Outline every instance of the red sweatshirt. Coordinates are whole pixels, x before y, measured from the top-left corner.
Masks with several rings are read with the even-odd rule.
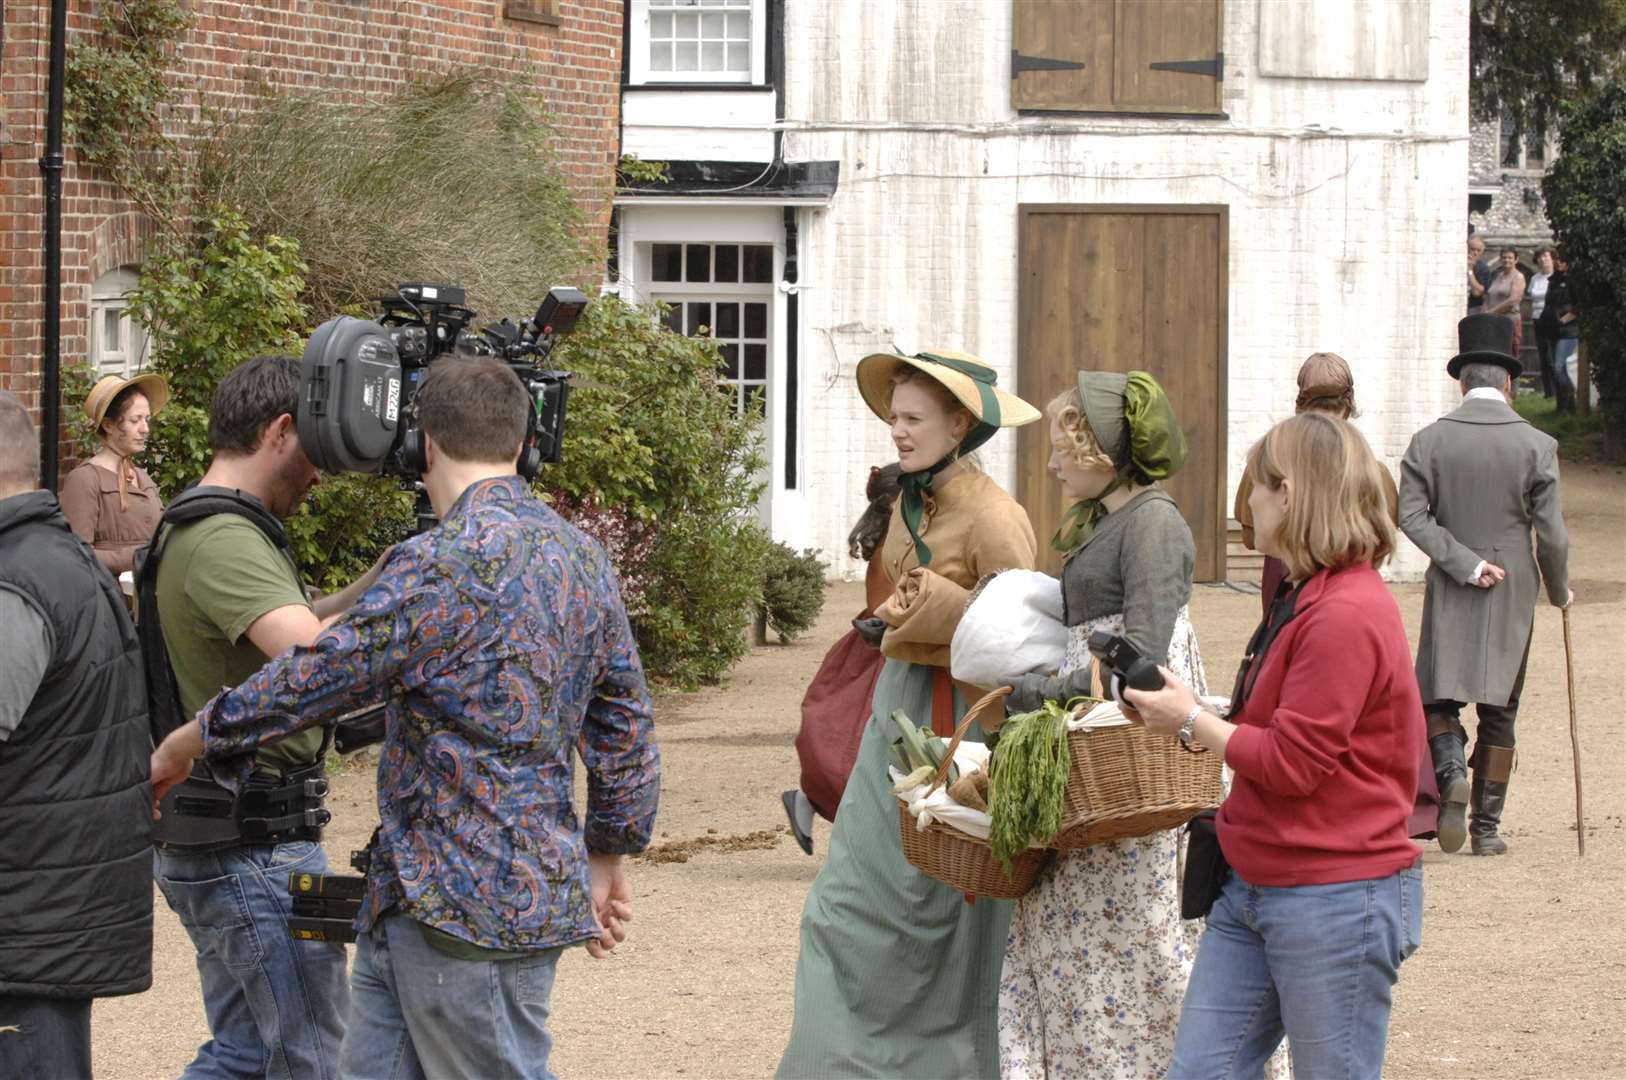
[[[1362,565],[1335,573],[1319,572],[1300,591],[1294,616],[1266,651],[1259,674],[1227,746],[1226,760],[1237,775],[1216,820],[1222,849],[1230,865],[1246,882],[1266,886],[1325,884],[1384,877],[1415,863],[1421,851],[1407,836],[1406,823],[1414,801],[1427,730],[1410,651],[1397,605],[1375,569]]]

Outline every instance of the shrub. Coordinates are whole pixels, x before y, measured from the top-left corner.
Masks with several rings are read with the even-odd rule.
[[[1591,98],[1572,103],[1563,110],[1561,125],[1561,152],[1543,182],[1543,192],[1556,241],[1569,263],[1568,278],[1604,420],[1605,455],[1616,462],[1626,456],[1626,82],[1616,79]]]
[[[812,627],[822,608],[826,584],[824,567],[815,550],[809,549],[799,554],[787,545],[776,542],[769,547],[763,575],[762,596],[758,606],[769,628],[779,635],[781,642],[788,642]]]
[[[637,608],[634,625],[647,668],[685,687],[717,679],[746,651],[748,617],[759,597],[768,541],[755,516],[762,485],[759,423],[753,414],[740,418],[716,384],[720,357],[713,341],[680,336],[615,297],[600,297],[554,353],[559,366],[577,373],[577,388],[571,396],[561,463],[545,467],[539,481],[586,530],[605,540]],[[614,508],[624,540],[607,539],[605,508]]]
[[[315,312],[331,314],[359,306],[370,311],[402,281],[450,282],[466,288],[471,306],[490,318],[532,314],[549,288],[600,264],[599,253],[553,151],[546,104],[523,72],[505,75],[458,69],[424,77],[391,94],[360,99],[261,88],[243,112],[216,120],[207,138],[199,140],[195,200],[237,206],[256,232],[294,239],[308,264],[303,298]]]

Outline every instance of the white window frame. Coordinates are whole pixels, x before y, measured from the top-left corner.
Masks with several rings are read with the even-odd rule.
[[[736,339],[741,344],[736,377],[728,378],[719,370],[719,383],[734,386],[736,413],[743,414],[750,391],[760,389],[763,401],[763,422],[768,423],[773,401],[776,317],[775,286],[773,281],[758,283],[734,282],[655,282],[651,272],[649,286],[650,299],[675,306],[688,302],[727,303],[759,303],[765,306],[765,327],[760,342],[765,347],[765,364],[762,379],[750,378],[745,375],[745,321],[742,309],[740,333]],[[652,241],[646,258],[651,258],[654,244],[676,243],[688,247],[700,245],[714,249],[719,246],[760,246],[768,248],[773,258],[772,245],[757,241],[718,240],[714,241]],[[743,275],[743,249],[741,255],[741,270]]]
[[[148,336],[145,330],[129,313],[128,292],[135,287],[139,276],[131,268],[121,268],[102,276],[92,286],[90,299],[87,355],[97,377],[115,374],[125,379],[141,370],[146,360]],[[107,347],[105,332],[108,313],[118,312],[117,345],[111,349]]]
[[[653,72],[649,65],[650,31],[650,0],[629,0],[627,15],[629,22],[628,51],[628,79],[630,85],[714,83],[723,86],[760,87],[766,84],[766,0],[750,0],[749,11],[751,21],[750,62],[749,79],[743,79],[735,72]],[[707,8],[696,8],[697,12],[706,12]]]

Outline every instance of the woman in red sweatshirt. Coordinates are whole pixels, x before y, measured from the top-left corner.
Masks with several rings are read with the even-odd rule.
[[[1215,824],[1231,874],[1210,913],[1181,1015],[1169,1080],[1254,1077],[1285,1034],[1297,1076],[1319,1079],[1381,1076],[1393,987],[1401,964],[1420,944],[1422,904],[1421,850],[1406,837],[1426,732],[1420,696],[1398,607],[1375,570],[1393,551],[1394,534],[1378,464],[1357,429],[1326,414],[1306,413],[1274,426],[1248,455],[1258,549],[1283,560],[1293,587],[1273,608],[1244,657],[1228,720],[1208,711],[1168,672],[1160,692],[1125,692],[1148,728],[1220,752],[1236,776]]]

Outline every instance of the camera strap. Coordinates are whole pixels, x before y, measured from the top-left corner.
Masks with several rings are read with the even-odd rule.
[[[1239,715],[1256,682],[1266,652],[1285,626],[1296,616],[1296,604],[1304,584],[1302,582],[1290,590],[1278,593],[1265,617],[1251,636],[1234,685],[1229,712],[1231,718]]]

